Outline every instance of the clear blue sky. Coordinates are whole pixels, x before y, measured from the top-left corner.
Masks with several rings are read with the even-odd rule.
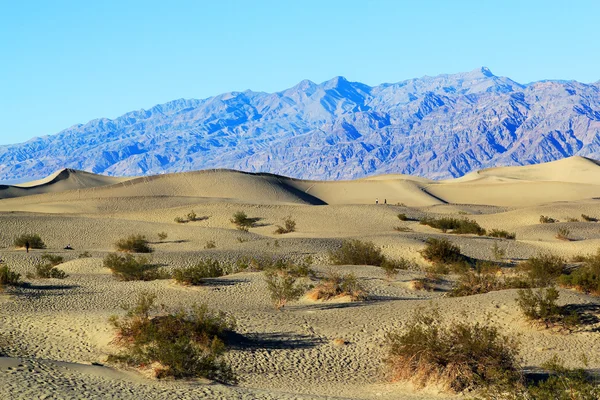
[[[487,65],[496,75],[508,76],[522,83],[543,79],[573,79],[585,82],[600,81],[600,32],[598,28],[600,1],[460,0],[371,1],[297,0],[136,1],[132,0],[72,1],[26,1],[0,0],[0,144],[20,142],[32,137],[56,133],[64,128],[99,117],[114,118],[128,111],[144,108],[178,98],[202,98],[234,90],[278,91],[289,87],[306,78],[318,82],[340,75],[372,85],[428,75],[466,71]]]

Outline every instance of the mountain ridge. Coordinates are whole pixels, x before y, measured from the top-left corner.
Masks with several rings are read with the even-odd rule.
[[[72,126],[56,134],[35,138],[20,144],[0,146],[0,181],[40,178],[62,168],[70,168],[116,176],[132,176],[215,168],[229,168],[252,172],[265,172],[305,179],[330,180],[351,179],[380,174],[397,173],[417,175],[433,179],[458,177],[474,170],[504,165],[525,165],[551,161],[575,155],[600,158],[600,84],[550,80],[520,84],[508,78],[496,76],[486,66],[467,72],[410,79],[399,82],[371,86],[339,76],[318,84],[305,79],[289,89],[271,93],[250,91],[230,92],[203,99],[178,99],[149,108],[128,112],[114,119],[100,118]]]

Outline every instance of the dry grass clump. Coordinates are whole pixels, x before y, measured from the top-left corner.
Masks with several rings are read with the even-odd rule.
[[[434,218],[428,217],[420,220],[420,224],[429,226],[441,230],[445,233],[449,231],[454,234],[475,234],[481,236],[486,234],[486,231],[474,220],[451,218],[453,217],[448,217]]]
[[[492,230],[488,232],[487,236],[492,237],[498,238],[502,238],[512,240],[516,239],[516,233],[509,233],[508,231],[504,230],[492,229]]]
[[[457,321],[446,324],[442,321],[439,312],[434,311],[427,313],[419,310],[406,325],[406,330],[388,334],[386,338],[387,354],[385,361],[390,369],[392,380],[410,381],[421,387],[431,384],[441,384],[446,390],[457,392],[484,387],[507,382],[517,383],[520,379],[517,343],[513,338],[504,336],[494,327]]]
[[[138,234],[136,235],[131,235],[127,238],[118,240],[115,245],[118,251],[137,253],[150,253],[154,251],[149,245],[149,243],[145,236]]]
[[[424,259],[433,263],[436,268],[436,273],[447,273],[451,270],[456,271],[463,271],[469,268],[470,259],[462,254],[459,246],[453,244],[446,239],[428,238],[424,249],[420,252]]]
[[[208,278],[219,277],[225,275],[225,270],[217,260],[209,259],[201,261],[194,266],[181,268],[175,268],[172,273],[173,277],[178,283],[186,285],[193,285],[195,286],[200,285]]]
[[[517,268],[520,272],[524,272],[526,275],[531,287],[545,287],[554,283],[559,276],[565,272],[565,260],[561,257],[553,255],[549,253],[543,253],[530,258],[524,262],[520,263]]]
[[[307,297],[313,300],[328,300],[341,297],[348,297],[353,301],[361,301],[366,299],[368,294],[355,275],[351,273],[343,275],[336,273],[331,273],[324,279],[307,294]]]
[[[539,222],[543,224],[552,223],[560,222],[556,219],[552,218],[548,216],[541,215],[539,219]]]
[[[273,232],[276,234],[284,234],[294,232],[296,229],[296,222],[289,216],[283,219],[284,226],[277,225],[277,229]]]
[[[555,237],[560,240],[569,241],[573,240],[570,237],[571,231],[566,227],[562,227],[560,228],[559,228]]]
[[[19,286],[21,283],[21,275],[18,273],[13,271],[6,265],[2,265],[0,268],[0,290],[5,286]]]
[[[235,319],[222,312],[212,312],[204,305],[195,305],[189,310],[179,309],[169,312],[159,313],[155,304],[156,296],[148,293],[140,294],[134,307],[128,307],[126,317],[113,317],[109,320],[117,331],[116,343],[125,349],[119,354],[109,356],[109,361],[140,367],[154,366],[154,374],[159,378],[171,377],[176,378],[206,378],[222,382],[235,382],[235,377],[229,365],[222,358],[227,349],[225,342],[226,335],[235,330]]]
[[[594,217],[589,216],[585,214],[581,214],[581,217],[584,221],[589,222],[598,222],[598,219]]]
[[[61,264],[64,260],[62,256],[55,255],[49,254],[43,254],[41,258],[46,262],[40,263],[35,265],[35,274],[28,274],[27,278],[32,278],[34,277],[44,279],[53,278],[60,279],[64,279],[69,276],[63,271],[57,268],[57,265]]]
[[[557,305],[556,302],[559,297],[559,292],[553,287],[540,288],[535,291],[530,288],[519,290],[517,302],[521,310],[527,319],[541,323],[548,327],[558,325],[570,328],[580,323],[580,319],[577,313],[568,313],[565,308]]]
[[[104,267],[110,269],[114,276],[121,281],[136,281],[134,280],[149,281],[159,279],[166,279],[171,276],[166,272],[161,270],[155,265],[150,264],[149,258],[143,257],[135,257],[130,254],[121,255],[113,253],[108,255],[104,258],[103,263]]]
[[[45,249],[46,247],[45,243],[38,234],[22,234],[14,239],[14,247],[26,247],[27,243],[29,246],[29,248],[36,249]]]
[[[574,288],[582,292],[600,296],[600,248],[595,255],[584,257],[582,257],[583,265],[560,276],[559,283],[565,287]]]

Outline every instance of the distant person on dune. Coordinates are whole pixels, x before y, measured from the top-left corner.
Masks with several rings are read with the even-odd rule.
[[[30,246],[30,245],[28,241],[26,241],[25,245],[26,251],[28,254]]]
[[[376,198],[375,204],[378,204],[378,198]]]

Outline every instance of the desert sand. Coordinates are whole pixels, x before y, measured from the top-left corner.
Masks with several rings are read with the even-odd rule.
[[[444,287],[433,292],[413,290],[408,282],[425,274],[418,270],[402,271],[389,283],[380,268],[372,266],[329,266],[327,253],[349,238],[373,241],[390,258],[404,257],[423,267],[427,264],[419,253],[428,237],[444,237],[459,245],[467,256],[490,260],[493,242],[507,251],[506,259],[523,260],[545,251],[566,257],[594,253],[600,246],[600,223],[580,222],[538,223],[542,213],[562,221],[585,214],[600,217],[600,166],[593,160],[575,157],[535,166],[486,169],[455,180],[433,181],[401,174],[338,182],[303,181],[269,174],[252,174],[226,170],[214,170],[134,178],[113,178],[65,169],[41,181],[0,188],[0,259],[23,276],[31,270],[44,252],[61,255],[66,261],[58,267],[70,275],[65,279],[29,279],[30,287],[7,288],[0,296],[0,332],[7,357],[0,357],[0,398],[23,399],[199,399],[442,399],[455,397],[434,388],[418,390],[405,383],[389,383],[384,372],[384,334],[403,327],[417,307],[437,307],[448,321],[463,319],[493,323],[504,333],[519,336],[524,365],[534,369],[556,353],[570,366],[578,366],[581,353],[588,355],[590,369],[600,369],[600,338],[598,332],[583,331],[564,334],[537,327],[526,321],[516,307],[516,289],[458,298],[446,297]],[[107,355],[117,351],[108,317],[123,314],[122,305],[132,303],[139,292],[148,290],[157,294],[160,303],[175,307],[201,303],[234,315],[238,323],[237,331],[248,338],[249,345],[231,349],[226,357],[241,381],[234,386],[198,381],[157,380],[137,372],[105,363]],[[362,302],[292,302],[278,312],[272,307],[261,272],[245,272],[214,279],[210,284],[186,288],[166,279],[147,282],[119,282],[103,267],[102,258],[113,251],[115,240],[137,233],[148,236],[154,248],[153,261],[171,268],[191,265],[208,257],[231,262],[242,256],[270,254],[297,260],[313,255],[317,272],[336,270],[355,273],[370,292],[370,299]],[[517,233],[517,240],[446,234],[413,221],[398,221],[398,212],[415,218],[444,215],[466,216],[487,229],[497,228]],[[15,235],[37,232],[49,248],[27,252],[12,245]],[[260,221],[247,233],[239,231],[230,223],[231,215],[240,209]],[[598,304],[600,299],[571,290],[561,289],[561,304]],[[298,223],[296,232],[275,236],[274,228],[288,214]],[[178,225],[173,218],[186,215],[192,209],[203,219]],[[558,227],[569,227],[573,241],[561,241],[555,238]],[[159,243],[156,233],[165,231],[169,238]],[[215,249],[203,249],[208,240],[216,243]],[[405,233],[393,230],[398,225],[411,229]],[[77,258],[84,250],[91,253],[91,258]],[[347,344],[336,347],[334,339],[343,339]],[[75,250],[62,250],[69,243]]]

